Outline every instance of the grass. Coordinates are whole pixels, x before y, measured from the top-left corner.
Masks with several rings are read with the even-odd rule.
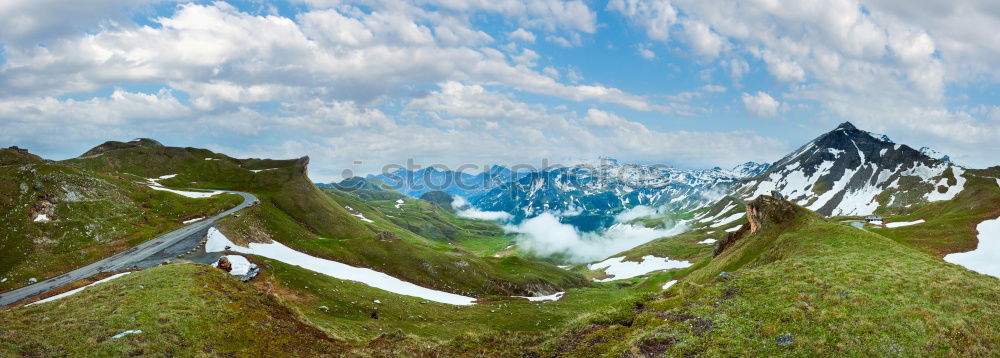
[[[553,302],[529,302],[525,299],[501,296],[488,296],[479,300],[484,303],[471,306],[458,306],[429,302],[420,298],[393,294],[361,284],[336,279],[272,260],[257,257],[267,275],[258,281],[260,285],[270,288],[315,325],[335,337],[355,341],[368,341],[384,333],[398,331],[406,335],[435,342],[444,342],[471,332],[547,332],[558,329],[585,313],[594,311],[635,294],[635,289],[605,285],[589,288],[569,289],[561,300]],[[371,318],[374,311],[378,319]]]
[[[182,226],[182,221],[193,218],[209,216],[235,206],[242,201],[241,197],[227,194],[205,199],[186,198],[172,193],[152,190],[137,182],[136,178],[98,173],[57,162],[32,162],[0,167],[0,176],[9,180],[0,181],[0,224],[5,228],[0,234],[0,279],[7,278],[6,282],[0,282],[0,292],[27,285],[29,278],[46,279],[109,256]],[[42,209],[54,220],[49,222],[32,222],[33,214],[45,206],[52,209]]]
[[[694,270],[671,290],[615,315],[613,319],[594,319],[548,341],[535,352],[540,355],[574,356],[665,355],[739,356],[750,352],[762,356],[991,356],[1000,346],[1000,292],[996,278],[975,273],[889,239],[820,218],[799,208],[800,214],[781,225],[749,235],[702,267]],[[778,345],[776,339],[791,333],[792,344]],[[728,279],[718,278],[720,271],[731,272]]]
[[[915,247],[940,257],[950,253],[971,251],[977,247],[978,241],[976,227],[980,222],[1000,216],[1000,188],[994,178],[972,175],[966,175],[967,180],[965,190],[958,194],[953,200],[933,202],[916,205],[904,211],[889,211],[880,212],[892,221],[914,221],[922,218],[926,223],[895,228],[882,228],[874,227],[869,230],[904,244]]]
[[[348,347],[345,343],[332,339],[320,331],[302,322],[296,314],[273,297],[239,281],[222,271],[203,265],[186,264],[162,266],[134,273],[87,289],[70,297],[29,307],[22,307],[0,312],[0,356],[77,356],[100,357],[144,355],[149,356],[340,356]],[[143,332],[116,339],[110,337],[134,328]]]

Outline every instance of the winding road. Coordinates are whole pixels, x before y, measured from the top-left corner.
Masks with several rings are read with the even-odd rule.
[[[0,294],[0,307],[9,305],[27,298],[34,297],[67,284],[91,277],[102,272],[111,272],[123,270],[133,267],[148,267],[195,247],[202,237],[197,234],[206,232],[218,219],[222,218],[252,205],[258,199],[253,195],[248,193],[232,191],[223,191],[227,193],[241,195],[245,200],[235,207],[211,217],[183,227],[150,240],[107,258],[77,269],[37,283]]]

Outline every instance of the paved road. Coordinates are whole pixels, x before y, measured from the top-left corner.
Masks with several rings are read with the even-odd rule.
[[[110,272],[124,270],[134,266],[147,267],[162,261],[164,256],[173,258],[179,252],[183,252],[195,246],[202,236],[197,235],[206,231],[219,219],[249,206],[258,199],[250,193],[227,191],[225,192],[240,195],[245,199],[242,203],[235,207],[214,216],[186,226],[138,245],[115,255],[58,276],[24,287],[0,294],[0,307],[28,298],[36,296],[70,283],[91,277],[102,272]],[[196,237],[199,240],[189,240]],[[179,246],[188,246],[180,249]]]

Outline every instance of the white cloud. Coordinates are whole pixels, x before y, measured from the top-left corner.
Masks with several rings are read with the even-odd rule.
[[[698,21],[686,20],[681,22],[683,33],[687,43],[691,46],[695,53],[706,58],[711,59],[717,57],[725,44],[726,41],[704,24]]]
[[[509,36],[511,39],[526,42],[533,43],[536,38],[533,33],[522,28],[518,28],[518,29],[510,33]]]
[[[0,95],[55,94],[90,91],[123,82],[167,82],[189,92],[202,109],[258,101],[278,101],[311,98],[368,103],[396,93],[401,87],[459,79],[502,84],[516,89],[578,101],[596,101],[614,103],[645,111],[658,109],[644,98],[600,85],[566,85],[531,69],[539,55],[526,48],[511,64],[498,50],[464,46],[490,40],[474,31],[449,30],[447,41],[440,36],[444,19],[428,26],[402,13],[318,10],[301,14],[295,20],[278,16],[256,16],[244,13],[226,3],[218,2],[211,5],[184,4],[171,17],[155,19],[162,27],[109,26],[92,35],[76,36],[53,42],[46,47],[6,47],[6,63],[0,71],[8,85],[0,89]],[[558,2],[545,5],[550,9],[579,9],[577,2]],[[529,13],[539,10],[532,7],[522,10]]]
[[[637,47],[637,50],[640,56],[648,60],[653,60],[656,56],[655,52],[651,51],[651,45],[647,43],[643,44],[639,44]]]
[[[476,219],[505,222],[510,220],[514,217],[507,212],[497,211],[482,211],[469,204],[463,197],[455,196],[452,202],[452,206],[458,216]]]
[[[744,93],[742,94],[741,99],[746,110],[750,113],[758,117],[769,118],[777,116],[779,109],[780,103],[764,91],[758,91],[755,95]]]
[[[580,233],[572,225],[561,223],[558,217],[549,212],[545,212],[538,216],[523,221],[520,225],[507,227],[506,229],[520,234],[518,244],[520,248],[544,256],[556,254],[566,254],[575,263],[589,262],[602,259],[629,249],[658,238],[671,236],[681,233],[687,229],[683,226],[677,226],[667,229],[648,228],[640,226],[618,223],[599,233]]]
[[[614,11],[621,13],[643,27],[649,37],[654,40],[666,42],[670,39],[670,35],[671,27],[678,21],[678,13],[669,0],[656,0],[652,1],[638,0],[611,0],[608,4],[608,9]]]

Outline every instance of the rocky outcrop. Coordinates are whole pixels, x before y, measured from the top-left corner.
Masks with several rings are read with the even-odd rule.
[[[772,196],[766,196],[762,195],[755,199],[746,203],[746,207],[748,223],[741,226],[739,230],[730,233],[718,243],[713,253],[713,257],[719,255],[734,244],[748,235],[756,233],[769,227],[779,225],[790,222],[797,216],[797,210],[795,205],[785,200],[779,199]]]
[[[310,159],[308,156],[303,156],[297,160],[296,164],[300,167],[300,171],[303,176],[308,177],[308,167]]]
[[[769,225],[783,223],[793,219],[796,215],[796,207],[788,201],[775,198],[771,196],[758,196],[760,197],[746,203],[746,207],[748,220],[749,233],[756,233]]]

